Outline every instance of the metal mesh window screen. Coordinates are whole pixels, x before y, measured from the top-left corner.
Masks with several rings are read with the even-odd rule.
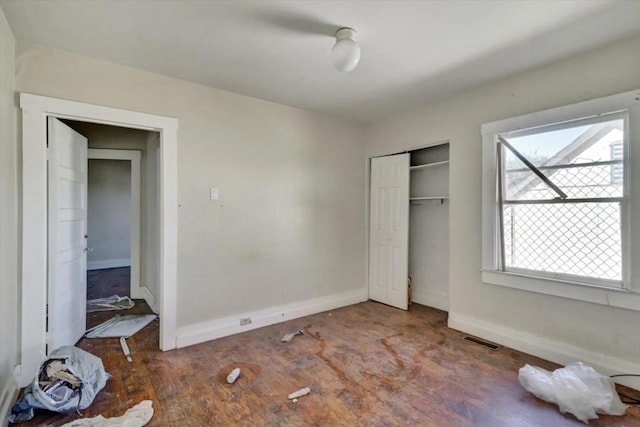
[[[612,203],[573,203],[504,205],[504,232],[505,266],[509,268],[516,268],[612,280],[622,280],[622,252],[620,220],[620,202]]]
[[[614,163],[608,162],[590,163],[583,166],[578,164],[559,166],[549,169],[542,168],[542,172],[567,194],[569,198],[599,198],[622,197],[623,193],[622,178],[622,161]],[[509,200],[546,200],[553,199],[558,195],[532,173],[527,173],[517,169],[506,171],[507,179],[512,185],[507,187]],[[513,184],[514,180],[510,178],[511,174],[525,176],[517,186]]]
[[[503,145],[503,170],[502,239],[504,258],[503,267],[616,281],[622,281],[622,267],[623,263],[621,213],[624,194],[623,179],[623,139],[624,119],[619,118],[590,124],[582,121],[577,125],[558,128],[553,126],[507,138],[510,145],[522,155],[567,196],[563,198],[521,161]]]

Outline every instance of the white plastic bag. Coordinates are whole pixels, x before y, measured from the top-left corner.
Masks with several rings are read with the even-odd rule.
[[[610,378],[600,374],[592,368],[581,362],[577,362],[551,372],[537,367],[526,365],[519,370],[518,380],[525,389],[541,399],[549,402],[558,404],[561,413],[569,412],[579,420],[585,423],[589,420],[598,418],[597,414],[624,415],[625,411],[628,406],[622,403],[615,389],[614,384]]]
[[[44,409],[61,413],[69,413],[87,408],[93,401],[98,392],[104,388],[109,377],[105,370],[101,359],[94,355],[74,346],[65,346],[52,351],[45,361],[41,363],[30,386],[26,388],[22,397],[11,410],[10,422],[15,423],[23,422],[34,417],[34,409]],[[52,385],[52,379],[48,377],[49,367],[52,363],[65,367],[70,375],[70,381],[56,380]],[[74,385],[77,380],[78,384]]]
[[[85,418],[72,421],[63,425],[62,427],[139,427],[147,425],[153,415],[154,411],[150,400],[145,400],[129,409],[121,416],[112,418],[105,418],[101,415],[91,418]]]

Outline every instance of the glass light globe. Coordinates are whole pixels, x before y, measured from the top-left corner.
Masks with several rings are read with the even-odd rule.
[[[355,38],[356,34],[355,30],[348,28],[344,28],[336,31],[336,42],[332,50],[331,55],[332,62],[336,69],[346,72],[353,70],[359,63],[361,52]]]

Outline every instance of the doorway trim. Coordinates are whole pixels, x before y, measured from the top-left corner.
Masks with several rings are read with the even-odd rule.
[[[149,291],[142,285],[140,276],[141,268],[141,153],[139,150],[117,149],[102,149],[88,148],[88,160],[110,160],[129,161],[131,169],[130,189],[131,199],[130,222],[131,226],[130,239],[130,287],[131,297],[135,299],[145,299],[152,309],[154,309],[155,301],[149,301]]]
[[[46,356],[47,252],[47,117],[51,117],[153,131],[160,133],[159,195],[160,217],[160,257],[159,262],[158,305],[160,317],[160,349],[166,351],[176,347],[177,293],[177,140],[178,119],[25,93],[20,93],[20,105],[22,112],[22,252],[21,273],[22,277],[21,296],[21,346],[20,363],[15,370],[18,386],[24,387],[30,382],[39,364]]]

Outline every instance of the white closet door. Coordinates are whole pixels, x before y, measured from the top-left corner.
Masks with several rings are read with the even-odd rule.
[[[369,264],[369,298],[407,311],[408,305],[408,292],[407,287],[408,265],[409,187],[409,169],[410,155],[408,153],[371,159],[370,227]]]
[[[48,183],[49,187],[48,202],[49,215],[48,236],[48,273],[49,277],[48,348],[49,352],[61,346],[75,344],[84,334],[86,327],[86,262],[87,206],[87,139],[57,119],[48,118],[48,136],[49,146]]]

